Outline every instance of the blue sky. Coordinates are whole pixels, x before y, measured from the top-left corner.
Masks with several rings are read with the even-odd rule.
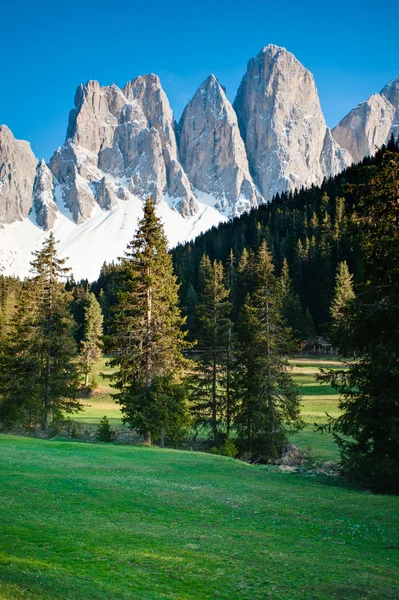
[[[329,2],[325,8],[321,1],[265,1],[205,0],[198,2],[140,0],[105,2],[101,0],[62,3],[43,1],[36,3],[10,0],[2,5],[0,46],[1,56],[0,123],[8,124],[17,138],[29,140],[36,155],[48,159],[65,138],[69,111],[72,107],[75,90],[79,83],[96,78],[103,86],[113,82],[121,86],[138,75],[151,72],[159,74],[176,117],[180,115],[187,101],[206,77],[213,72],[226,88],[231,102],[245,70],[247,61],[269,43],[285,46],[314,74],[327,124],[332,127],[352,108],[399,74],[399,48],[396,35],[399,12],[399,0],[365,1],[352,0]]]

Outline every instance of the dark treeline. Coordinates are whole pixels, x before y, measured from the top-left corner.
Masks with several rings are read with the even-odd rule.
[[[175,271],[181,283],[180,295],[182,306],[190,325],[200,283],[200,262],[204,254],[212,260],[222,261],[228,275],[233,305],[232,317],[235,322],[249,286],[242,274],[245,261],[252,260],[252,252],[256,252],[264,239],[271,252],[277,275],[282,272],[285,258],[294,289],[298,296],[304,317],[303,324],[290,323],[298,332],[299,337],[308,337],[312,332],[312,321],[317,332],[322,333],[323,327],[330,319],[330,305],[334,292],[336,270],[341,262],[346,261],[356,284],[363,280],[362,240],[356,224],[357,200],[353,190],[356,186],[366,184],[381,161],[387,148],[383,147],[372,157],[365,158],[362,163],[351,167],[341,174],[327,180],[320,186],[312,186],[308,189],[279,195],[270,203],[205,232],[193,241],[176,247],[172,252]],[[399,152],[399,142],[391,139],[387,147],[388,151]]]
[[[75,282],[56,253],[56,242],[52,233],[32,262],[32,278],[24,280],[0,276],[0,422],[7,426],[21,425],[47,430],[51,423],[81,408],[78,395],[101,351],[106,350],[115,369],[113,382],[125,421],[149,443],[165,444],[184,438],[191,427],[202,434],[216,451],[258,462],[272,461],[281,455],[290,433],[301,429],[300,399],[290,376],[286,356],[299,348],[300,342],[321,332],[343,356],[357,356],[345,369],[326,372],[321,376],[340,392],[341,416],[326,423],[340,446],[342,472],[380,492],[399,490],[398,456],[399,322],[399,141],[391,140],[387,147],[319,187],[278,196],[273,202],[203,234],[194,241],[167,253],[167,240],[152,198],[146,200],[143,218],[120,264],[104,264],[97,282]]]

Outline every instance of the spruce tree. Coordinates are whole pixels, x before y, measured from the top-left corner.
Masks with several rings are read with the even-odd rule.
[[[346,260],[338,264],[336,276],[336,281],[333,300],[331,304],[330,311],[332,317],[334,321],[342,320],[345,316],[345,312],[350,301],[354,299],[355,295],[353,288],[353,276],[350,274]]]
[[[300,415],[300,399],[293,382],[288,373],[288,364],[283,355],[288,343],[289,333],[282,320],[279,308],[279,297],[272,259],[266,243],[262,242],[256,257],[253,277],[257,289],[252,296],[248,295],[240,314],[238,324],[238,339],[236,357],[236,388],[240,405],[239,413],[236,420],[236,424],[242,449],[254,460],[266,461],[275,459],[280,455],[287,440],[287,433],[299,430],[303,424]]]
[[[48,239],[44,242],[41,250],[34,252],[34,259],[32,263],[33,284],[38,307],[38,314],[35,321],[36,337],[40,349],[41,365],[39,376],[41,384],[42,410],[42,427],[46,429],[51,421],[61,418],[64,412],[69,413],[79,410],[80,404],[76,398],[79,385],[78,379],[79,375],[77,363],[77,349],[73,336],[74,322],[69,310],[72,297],[71,293],[66,291],[63,281],[71,270],[65,266],[66,260],[57,257],[55,236],[51,233]]]
[[[103,324],[103,317],[100,306],[94,294],[89,293],[85,309],[84,324],[84,337],[81,343],[81,360],[85,377],[85,386],[88,386],[89,375],[95,362],[99,360],[101,356],[102,346]]]
[[[386,152],[381,161],[381,165],[373,168],[373,176],[368,184],[355,187],[351,190],[358,202],[357,227],[363,241],[365,280],[356,297],[345,307],[344,318],[340,318],[343,313],[338,313],[339,319],[333,331],[333,342],[343,356],[356,355],[356,361],[348,364],[346,369],[331,371],[324,374],[324,378],[341,393],[340,403],[341,415],[328,423],[340,448],[342,470],[348,477],[365,485],[374,491],[386,493],[399,493],[399,405],[398,401],[399,379],[399,160],[399,154]]]
[[[205,256],[201,262],[202,272],[200,276],[203,281],[203,286],[198,300],[196,314],[198,337],[198,343],[196,347],[196,372],[193,399],[193,410],[198,424],[211,426],[213,442],[218,447],[220,440],[220,425],[226,415],[229,429],[231,418],[231,395],[226,399],[226,380],[228,376],[229,356],[229,345],[232,323],[229,318],[231,310],[231,304],[228,299],[229,293],[225,286],[223,264],[215,260],[211,265]]]
[[[10,414],[15,414],[15,424],[30,425],[40,425],[43,430],[47,429],[51,422],[63,418],[64,413],[71,413],[80,409],[80,404],[76,398],[79,384],[76,344],[73,337],[74,322],[69,310],[71,299],[71,293],[66,291],[63,280],[70,270],[64,267],[65,260],[58,258],[56,251],[56,242],[52,232],[40,251],[34,252],[34,259],[31,264],[33,277],[25,286],[19,302],[2,359],[2,375],[0,385],[3,419],[11,423]],[[21,407],[13,412],[13,407]]]
[[[28,280],[22,289],[12,317],[9,323],[7,334],[2,341],[0,352],[0,421],[6,429],[16,426],[21,426],[29,428],[35,428],[42,422],[41,405],[41,387],[38,375],[41,367],[40,352],[37,340],[35,323],[38,315],[38,309],[35,292],[32,281]]]
[[[158,386],[160,377],[173,378],[175,382],[179,382],[185,362],[182,352],[188,346],[182,329],[185,319],[181,316],[178,304],[178,285],[173,270],[171,258],[167,250],[167,242],[161,221],[155,214],[155,201],[150,197],[144,204],[144,215],[139,223],[136,235],[128,245],[121,265],[118,298],[119,302],[116,306],[114,324],[116,331],[114,338],[113,358],[110,364],[118,368],[115,377],[115,385],[118,390],[117,400],[121,406],[125,421],[132,427],[144,435],[146,445],[151,443],[151,431],[154,431],[154,423],[158,421],[157,434],[166,427],[170,427],[170,421],[158,422],[161,418],[159,410],[153,400],[153,382],[157,379]],[[184,399],[180,396],[178,400],[184,404]],[[174,390],[174,401],[177,395]]]
[[[280,307],[281,315],[286,326],[290,328],[292,333],[292,339],[293,345],[291,349],[294,350],[298,347],[300,341],[308,340],[314,331],[314,327],[310,326],[308,320],[312,321],[309,309],[304,314],[299,298],[298,294],[295,293],[291,279],[287,260],[284,258],[281,274],[277,281],[277,290],[280,300]]]

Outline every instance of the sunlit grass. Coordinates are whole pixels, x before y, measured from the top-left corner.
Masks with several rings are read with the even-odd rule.
[[[328,600],[335,598],[350,600],[393,600],[398,598],[399,498],[377,496],[344,487],[334,478],[275,472],[271,469],[208,454],[139,447],[47,441],[0,435],[0,597],[9,600],[207,600],[211,598],[230,600]]]
[[[317,381],[316,376],[320,371],[320,367],[331,368],[338,368],[343,365],[335,359],[330,358],[304,359],[293,358],[290,362],[292,368],[291,373],[302,398],[302,415],[306,423],[305,429],[299,433],[292,436],[289,440],[302,449],[311,449],[312,456],[317,460],[323,461],[338,460],[338,450],[331,434],[314,432],[314,424],[321,424],[326,422],[326,412],[332,416],[338,416],[338,401],[339,397],[334,389]],[[107,366],[107,359],[103,358],[96,365],[94,371],[94,377],[97,387],[91,397],[82,399],[84,410],[73,417],[78,422],[92,428],[97,426],[103,417],[107,416],[112,427],[117,428],[128,428],[122,422],[122,415],[120,409],[114,398],[115,390],[111,385],[111,380],[102,374],[111,374],[114,370]]]

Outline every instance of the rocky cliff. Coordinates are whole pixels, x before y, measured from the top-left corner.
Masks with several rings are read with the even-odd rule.
[[[399,135],[399,77],[385,86],[379,94],[374,94],[366,101],[361,103],[348,113],[332,131],[333,137],[341,146],[349,151],[355,162],[361,161],[365,156],[374,154],[377,148],[386,143],[392,134],[396,137]]]
[[[180,159],[190,181],[195,188],[212,196],[217,200],[217,207],[229,216],[233,216],[258,205],[261,200],[261,196],[251,177],[244,143],[240,134],[236,114],[228,99],[224,90],[214,75],[210,75],[202,84],[183,112],[179,125],[179,143]]]
[[[97,202],[103,208],[111,208],[115,203],[115,196],[122,198],[128,195],[120,189],[124,187],[133,195],[144,197],[152,194],[158,202],[168,197],[185,217],[196,213],[197,207],[194,193],[178,159],[173,115],[167,98],[156,75],[148,75],[134,79],[121,90],[116,86],[102,87],[95,80],[80,86],[75,94],[75,108],[71,111],[66,142],[54,155],[50,162],[51,171],[63,188],[63,197],[76,222],[87,220]]]
[[[28,216],[30,210],[32,205],[32,194],[34,179],[35,181],[37,160],[32,151],[28,142],[15,139],[9,128],[2,124],[0,127],[0,224],[8,224],[22,219]]]
[[[233,105],[237,113],[240,130],[246,146],[250,170],[255,182],[266,200],[271,200],[275,193],[320,183],[325,176],[334,175],[351,163],[351,158],[347,151],[341,149],[332,137],[323,117],[317,90],[313,77],[292,54],[283,48],[273,45],[268,45],[255,57],[250,60]]]

